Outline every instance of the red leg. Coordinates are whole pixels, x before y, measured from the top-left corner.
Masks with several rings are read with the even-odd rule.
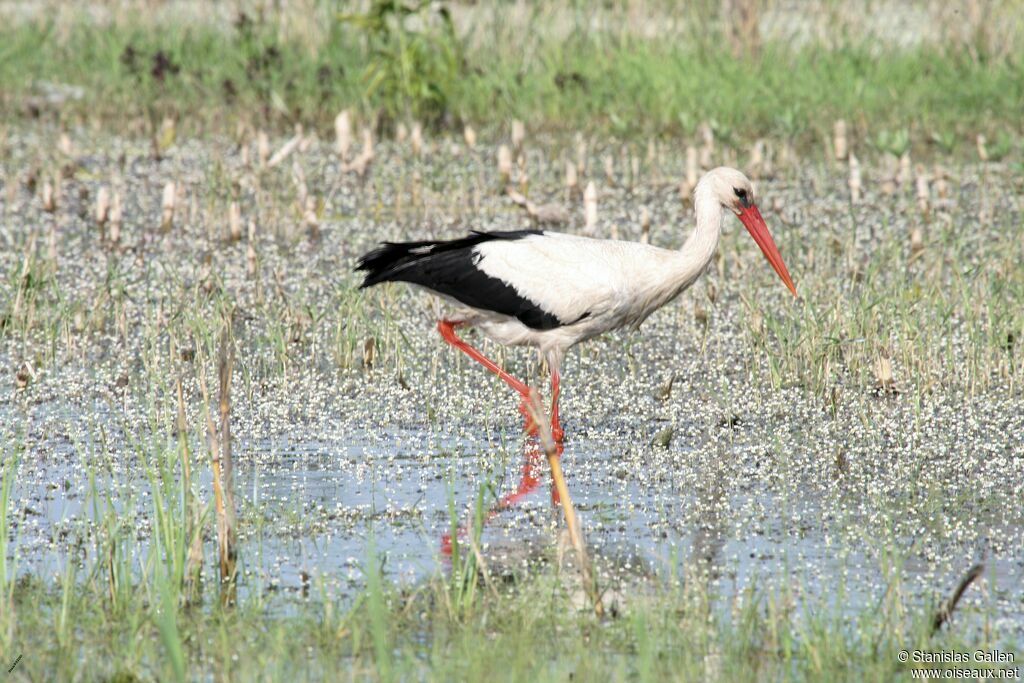
[[[552,438],[555,443],[556,453],[557,457],[560,458],[564,449],[563,443],[564,433],[560,425],[559,409],[558,405],[560,393],[560,377],[558,371],[553,371],[551,378],[552,401],[551,416],[551,430]],[[551,499],[553,505],[558,505],[561,501],[555,485],[553,481],[551,489]]]
[[[539,470],[541,459],[541,450],[536,438],[538,430],[530,415],[528,407],[530,388],[524,383],[510,375],[476,349],[457,336],[454,331],[462,322],[442,320],[438,322],[438,330],[446,342],[462,351],[499,377],[520,394],[522,399],[520,409],[526,419],[525,430],[530,437],[527,441],[521,480],[516,491],[501,498],[487,513],[485,523],[501,511],[513,505],[536,489],[540,484]],[[560,458],[563,451],[563,434],[558,417],[559,377],[556,371],[552,376],[552,436],[555,441],[557,453]],[[441,550],[444,555],[450,555],[452,551],[450,534],[446,534],[442,537]],[[552,502],[558,505],[559,497],[553,485],[552,490]],[[457,533],[461,537],[468,531],[463,525]]]
[[[440,320],[438,324],[438,329],[445,341],[462,351],[498,376],[521,395],[526,400],[529,396],[529,387],[524,383],[510,375],[476,349],[465,342],[455,334],[455,328],[463,323],[454,321]]]
[[[564,433],[560,424],[559,401],[560,393],[560,377],[558,371],[552,372],[551,387],[552,385],[552,406],[551,411],[552,415],[551,419],[552,437],[558,444],[562,443],[564,437]]]
[[[530,394],[530,389],[526,384],[510,375],[476,349],[464,341],[455,334],[455,328],[463,323],[456,321],[440,320],[438,324],[438,330],[446,342],[462,351],[499,377],[521,395],[520,412],[524,415],[525,423],[524,430],[529,434],[535,434],[537,429],[530,416],[527,404]]]
[[[504,496],[492,507],[488,511],[484,519],[485,524],[502,511],[514,505],[538,488],[540,482],[541,450],[536,438],[529,438],[526,443],[524,449],[524,461],[521,480],[515,492]],[[446,556],[450,556],[452,552],[452,540],[450,534],[443,534],[441,541],[441,552]],[[467,524],[459,526],[458,537],[463,538],[468,532]]]

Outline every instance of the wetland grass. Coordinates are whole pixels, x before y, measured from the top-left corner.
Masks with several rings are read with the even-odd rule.
[[[219,428],[215,425],[212,406],[204,373],[199,373],[199,383],[205,406],[207,433],[213,477],[214,505],[216,520],[222,603],[232,605],[236,602],[237,558],[236,519],[233,480],[233,465],[231,423],[231,380],[234,369],[234,341],[230,331],[232,313],[227,312],[220,335],[218,362],[219,396],[218,404]]]
[[[787,137],[803,151],[821,145],[840,116],[850,138],[913,127],[915,152],[935,148],[974,153],[979,132],[989,141],[1013,140],[1021,99],[1019,2],[992,3],[980,22],[995,29],[970,33],[938,4],[888,7],[885,12],[852,13],[830,0],[813,1],[816,10],[767,1],[761,15],[773,19],[753,50],[732,49],[737,14],[709,0],[680,6],[648,1],[639,7],[597,6],[570,11],[559,3],[540,3],[526,16],[521,8],[453,6],[453,27],[425,5],[406,21],[383,21],[380,34],[367,41],[360,24],[328,2],[304,2],[302,8],[256,11],[244,4],[232,18],[201,6],[175,6],[149,12],[134,6],[110,8],[104,24],[81,8],[30,18],[12,16],[0,30],[0,42],[8,46],[0,74],[1,106],[9,116],[101,117],[113,122],[136,116],[158,155],[182,132],[172,126],[225,131],[239,120],[283,131],[299,120],[329,131],[342,110],[375,122],[382,133],[417,120],[426,128],[464,131],[467,122],[497,137],[505,135],[512,120],[512,145],[517,151],[527,129],[564,133],[585,129],[619,137],[698,135],[702,166],[714,151],[707,135],[751,143],[759,137]],[[891,28],[909,23],[928,30],[908,37]],[[406,71],[383,67],[398,58]],[[295,17],[303,17],[305,30],[294,29]],[[990,142],[986,151],[994,159],[997,145]],[[261,148],[262,163],[271,153]]]
[[[866,543],[885,563],[881,607],[821,599],[799,581],[787,590],[753,587],[722,601],[722,588],[695,567],[682,580],[610,575],[599,553],[593,571],[605,590],[606,619],[580,608],[572,582],[543,551],[524,572],[507,574],[485,547],[483,517],[491,487],[480,487],[472,497],[470,531],[453,554],[451,571],[440,568],[411,586],[383,576],[387,554],[367,550],[361,582],[341,594],[328,587],[329,566],[311,580],[308,598],[293,606],[258,563],[259,550],[245,551],[233,573],[239,580],[233,608],[202,597],[203,576],[219,575],[217,542],[204,541],[204,523],[219,507],[190,467],[203,429],[188,428],[218,413],[215,397],[185,399],[177,382],[160,389],[163,362],[152,345],[141,349],[144,362],[123,401],[150,385],[154,436],[137,440],[133,458],[145,463],[150,503],[93,488],[92,531],[59,541],[56,580],[9,572],[0,624],[5,652],[30,652],[19,665],[27,675],[91,680],[117,675],[182,681],[199,676],[309,678],[332,675],[339,663],[355,677],[443,679],[489,677],[509,679],[638,678],[887,680],[906,671],[887,652],[898,645],[931,649],[1006,645],[998,629],[979,638],[959,621],[931,636],[935,612],[902,585],[909,552],[896,532]],[[168,354],[177,364],[217,357],[219,308],[233,301],[248,309],[238,332],[245,359],[237,374],[218,372],[222,390],[238,381],[243,407],[274,386],[292,387],[307,367],[327,367],[329,376],[361,388],[404,373],[408,388],[430,383],[423,370],[405,358],[422,319],[419,301],[397,288],[384,288],[372,306],[362,302],[352,282],[332,280],[333,255],[324,270],[300,268],[303,279],[277,278],[272,272],[302,254],[323,254],[297,243],[249,231],[247,247],[210,236],[187,218],[166,237],[174,255],[204,248],[228,265],[207,291],[195,259],[173,262],[152,251],[169,269],[150,285],[117,276],[119,256],[96,244],[112,260],[108,268],[76,274],[79,289],[59,296],[47,279],[66,277],[64,247],[54,272],[38,254],[42,246],[24,233],[16,258],[8,257],[12,310],[3,334],[9,350],[59,332],[47,355],[33,359],[46,387],[51,374],[117,329],[118,310],[133,310],[126,325],[155,338],[173,337]],[[805,298],[820,301],[837,292],[829,305],[799,307],[788,316],[748,301],[730,321],[740,332],[727,343],[736,349],[775,349],[755,354],[744,376],[756,387],[798,386],[809,395],[844,388],[833,400],[833,420],[859,412],[867,425],[879,418],[872,395],[881,349],[891,354],[891,375],[909,401],[942,387],[984,395],[987,387],[1020,381],[1006,335],[1020,328],[1019,308],[986,305],[995,296],[1017,302],[1022,295],[1013,230],[986,229],[994,239],[984,247],[955,227],[972,209],[939,206],[933,244],[945,245],[943,255],[926,246],[913,262],[905,241],[866,244],[819,225],[794,195],[787,200],[796,222],[810,221],[807,245],[786,250],[816,264],[800,279]],[[677,321],[671,310],[662,317],[699,338],[722,335],[723,301],[742,302],[730,271],[746,268],[753,255],[725,246],[722,278],[708,291],[703,322]],[[680,239],[658,228],[679,210],[676,197],[647,203],[650,240]],[[916,209],[913,193],[882,201],[867,187],[863,206],[892,206],[893,215]],[[156,225],[129,210],[123,241],[131,246]],[[243,503],[237,525],[249,539],[267,512]],[[679,397],[694,391],[690,380],[676,380],[660,401],[671,414]],[[286,173],[265,185],[281,203],[291,203],[293,180]],[[854,479],[865,454],[851,451],[838,479]],[[951,344],[937,346],[951,314],[964,321]],[[847,274],[851,254],[871,254],[858,280]],[[129,294],[143,285],[154,303],[129,309]],[[534,181],[553,188],[563,184],[559,164]],[[238,255],[258,243],[265,255],[250,269]],[[925,519],[947,508],[938,495],[917,512]],[[962,615],[968,625],[989,609],[976,599]],[[109,466],[83,453],[92,480]],[[828,216],[845,216],[849,203],[833,197]],[[816,171],[816,181],[842,188],[843,178]],[[8,500],[3,513],[19,526],[26,520]],[[875,230],[904,235],[871,213]],[[379,173],[388,174],[397,152],[387,149]],[[438,177],[427,167],[424,203]],[[618,349],[625,340],[611,339],[595,353]],[[719,400],[727,411],[738,398],[723,391]],[[449,519],[462,517],[453,492]],[[451,361],[434,349],[442,374]],[[484,200],[498,216],[501,196]],[[264,277],[270,283],[262,299],[255,292]],[[229,268],[252,270],[249,277],[234,275]],[[680,429],[672,443],[692,438]],[[133,335],[118,333],[119,344],[129,343]],[[81,229],[96,233],[91,217]],[[76,310],[89,322],[75,326]],[[267,222],[254,206],[254,221]]]

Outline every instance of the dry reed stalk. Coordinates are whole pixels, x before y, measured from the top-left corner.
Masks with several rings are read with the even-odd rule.
[[[308,195],[308,189],[306,184],[304,170],[297,160],[292,163],[292,176],[293,182],[296,188],[296,203],[300,211],[304,209]]]
[[[251,279],[255,277],[257,272],[257,256],[255,248],[256,230],[255,221],[249,220],[247,228],[246,268],[247,277]]]
[[[569,533],[570,539],[577,554],[583,589],[592,603],[597,617],[603,617],[604,609],[597,583],[592,571],[589,557],[561,466],[559,453],[552,436],[550,422],[540,402],[539,392],[531,390],[527,408],[533,421],[538,427],[538,437],[551,469],[553,481],[561,503]]]
[[[585,220],[584,233],[588,235],[592,235],[596,233],[597,219],[597,194],[596,187],[591,180],[586,186],[583,197],[584,201],[584,214]]]
[[[847,131],[847,125],[845,120],[839,119],[834,123],[833,136],[833,144],[834,158],[839,161],[847,159],[849,149]]]
[[[588,160],[588,155],[587,144],[581,133],[577,133],[576,158],[576,168],[578,176],[585,176],[587,172]]]
[[[709,315],[707,310],[700,301],[695,301],[693,312],[695,322],[696,322],[706,333],[709,321]]]
[[[796,158],[796,153],[792,145],[789,141],[785,141],[782,145],[779,155],[779,163],[781,167],[790,168],[794,165],[794,161]]]
[[[348,110],[344,109],[335,118],[334,122],[335,136],[335,149],[342,162],[345,162],[348,158],[352,143],[352,133],[351,116]]]
[[[987,141],[985,135],[981,134],[978,134],[976,140],[976,145],[979,158],[982,162],[987,162],[989,159],[989,155],[987,149]]]
[[[507,186],[511,180],[513,163],[511,151],[507,145],[499,145],[497,156],[498,171],[502,188]]]
[[[608,184],[613,187],[617,184],[616,183],[614,168],[614,161],[611,155],[605,155],[603,158],[603,165],[605,177]]]
[[[919,209],[922,213],[927,214],[930,208],[930,195],[929,180],[922,165],[918,164],[915,170],[916,172],[916,195]]]
[[[520,154],[517,159],[518,173],[518,183],[520,192],[527,194],[529,187],[529,175],[527,171],[527,166],[526,155]]]
[[[362,148],[359,155],[350,162],[341,166],[340,170],[342,173],[355,172],[359,177],[364,177],[371,166],[375,156],[373,139],[371,130],[367,127],[362,128]]]
[[[165,232],[169,231],[173,226],[176,207],[176,184],[172,181],[168,181],[163,188],[161,207],[161,230]]]
[[[123,219],[123,210],[120,192],[115,190],[111,202],[109,213],[109,228],[108,240],[110,244],[115,246],[119,244]]]
[[[477,136],[476,132],[472,126],[466,125],[464,128],[463,135],[466,146],[471,149],[475,147],[477,143]]]
[[[235,524],[235,511],[232,482],[232,447],[230,427],[230,393],[234,359],[230,328],[230,313],[223,320],[218,364],[220,433],[214,422],[204,371],[199,372],[200,389],[207,407],[206,413],[208,440],[211,457],[218,537],[219,565],[222,591],[221,598],[224,605],[229,606],[235,604],[237,556]]]
[[[53,223],[48,228],[47,247],[47,258],[51,268],[53,271],[57,271],[58,261],[57,238],[56,227]]]
[[[511,143],[514,149],[521,150],[525,139],[525,127],[522,121],[514,119],[511,124]]]
[[[316,133],[315,131],[307,135],[303,135],[300,140],[296,151],[300,154],[305,154],[309,152],[316,140]]]
[[[707,170],[713,167],[714,151],[714,147],[715,143],[713,130],[708,123],[702,123],[700,127],[700,135],[702,139],[702,145],[699,151],[700,155],[699,161],[702,168]]]
[[[636,187],[640,181],[641,169],[640,160],[639,156],[632,156],[630,159],[630,170],[631,174],[630,179],[630,187]]]
[[[880,189],[883,194],[890,196],[896,193],[898,186],[897,178],[898,172],[898,161],[894,155],[886,153],[883,158],[883,162],[882,179],[880,183]]]
[[[688,146],[686,152],[686,190],[685,194],[688,196],[693,192],[699,180],[699,173],[700,169],[698,152],[696,148],[692,146]]]
[[[42,207],[45,212],[52,213],[56,211],[58,204],[58,199],[59,189],[55,189],[55,186],[48,177],[43,182],[41,194]],[[59,188],[59,183],[56,187]]]
[[[278,165],[283,161],[298,148],[303,139],[303,129],[301,124],[296,124],[295,130],[295,134],[266,162],[266,168],[272,168]]]
[[[566,199],[569,199],[578,192],[578,179],[577,168],[575,164],[567,160],[565,167],[565,176]]]
[[[238,201],[230,201],[228,220],[228,234],[227,238],[229,242],[236,242],[240,240],[242,236],[242,220],[240,206]]]
[[[765,163],[765,141],[760,139],[755,141],[751,148],[748,166],[751,173],[751,177],[758,178],[763,174]]]
[[[97,192],[94,216],[96,224],[99,229],[102,236],[109,219],[110,207],[110,196],[109,189],[105,186],[101,186]]]
[[[58,151],[64,156],[70,158],[74,156],[74,150],[73,145],[69,136],[66,132],[62,131],[59,136],[58,141]]]
[[[371,129],[368,127],[363,127],[361,131],[362,146],[360,158],[364,160],[366,167],[375,157],[375,152],[373,135]]]
[[[933,170],[934,184],[936,196],[941,199],[948,199],[950,195],[950,187],[948,181],[948,174],[945,168],[940,165],[936,165]],[[982,197],[984,200],[984,193]]]
[[[641,233],[640,242],[646,244],[650,242],[650,213],[646,206],[642,206],[640,214]]]
[[[376,341],[374,337],[367,337],[364,341],[362,350],[363,354],[363,367],[366,369],[372,369],[374,365],[377,353],[376,348]]]
[[[911,158],[909,152],[904,152],[899,159],[899,170],[897,176],[897,182],[902,186],[909,184],[913,178]]]
[[[512,202],[516,205],[525,209],[527,213],[532,216],[535,211],[535,205],[531,202],[521,193],[509,187],[507,190],[507,194]]]
[[[923,252],[924,248],[924,240],[923,231],[920,226],[915,226],[911,232],[910,237],[911,260],[913,260]]]
[[[320,239],[320,223],[317,208],[317,203],[314,197],[307,196],[303,216],[303,221],[308,235],[310,239],[316,241]]]
[[[257,149],[257,158],[260,167],[265,168],[267,165],[270,154],[270,144],[269,137],[265,131],[259,130],[256,137]]]
[[[850,193],[850,199],[851,203],[858,203],[861,201],[862,181],[861,168],[856,155],[850,152],[848,156],[849,168],[849,177],[848,182]]]
[[[414,208],[420,208],[422,204],[422,181],[420,172],[417,168],[412,174],[411,187],[411,201]]]
[[[412,151],[414,156],[419,157],[422,155],[424,146],[422,130],[422,125],[418,122],[414,122],[412,125],[410,140]]]
[[[892,364],[887,350],[882,348],[876,356],[874,368],[877,389],[884,393],[891,394],[898,393],[895,385]]]

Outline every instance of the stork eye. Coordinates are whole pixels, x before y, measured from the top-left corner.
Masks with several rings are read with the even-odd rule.
[[[741,206],[748,209],[752,204],[752,199],[749,192],[746,188],[734,188],[734,192]]]

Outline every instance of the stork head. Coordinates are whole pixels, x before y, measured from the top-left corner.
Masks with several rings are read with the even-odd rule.
[[[749,179],[740,171],[729,167],[718,167],[706,173],[698,185],[698,193],[705,187],[722,207],[731,211],[736,215],[761,249],[770,264],[795,297],[797,292],[784,262],[757,207],[753,186]]]

